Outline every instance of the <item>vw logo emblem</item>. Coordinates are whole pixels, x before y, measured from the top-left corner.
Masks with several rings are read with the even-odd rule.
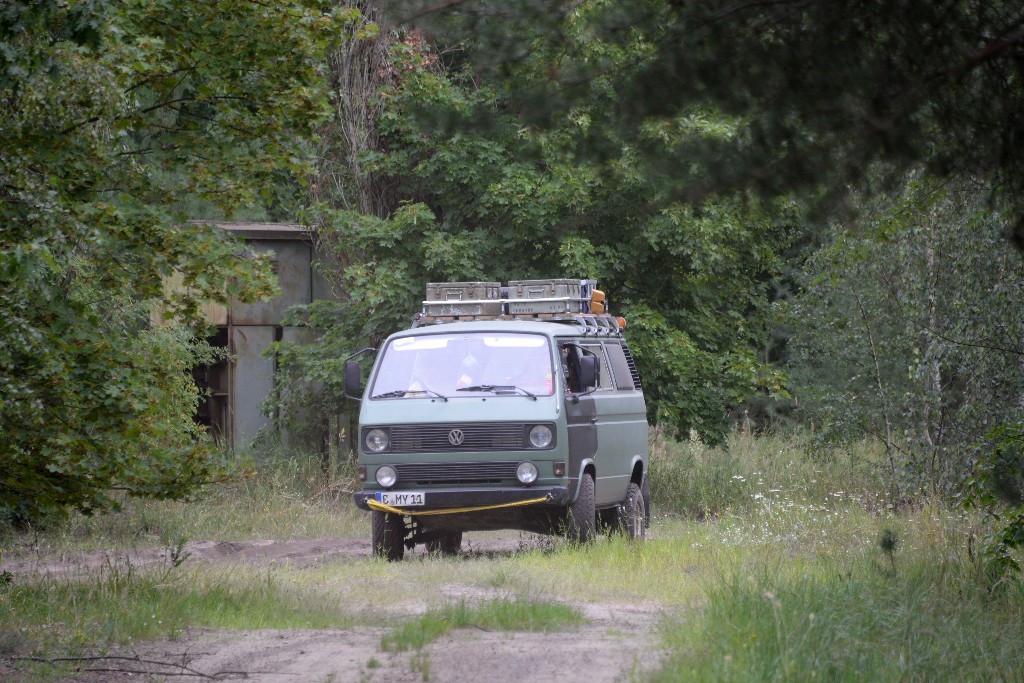
[[[464,440],[465,436],[461,430],[457,429],[454,429],[449,432],[448,439],[451,445],[458,446],[462,444]]]

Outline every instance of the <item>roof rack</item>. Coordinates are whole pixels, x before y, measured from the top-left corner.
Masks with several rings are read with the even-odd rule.
[[[412,324],[413,328],[425,325],[460,321],[499,320],[524,320],[568,323],[583,326],[585,334],[599,336],[620,335],[625,321],[607,314],[607,303],[604,293],[596,289],[596,280],[551,279],[547,280],[511,280],[506,287],[497,282],[466,282],[428,283],[421,312],[414,316]]]

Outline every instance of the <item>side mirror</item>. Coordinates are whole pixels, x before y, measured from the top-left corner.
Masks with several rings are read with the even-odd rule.
[[[349,360],[344,363],[344,392],[346,397],[360,400],[362,391],[360,379],[360,366],[357,360]]]
[[[599,383],[599,370],[598,359],[596,356],[587,354],[579,358],[579,377],[581,387],[586,391],[594,389]]]
[[[360,401],[362,397],[362,389],[360,385],[360,369],[359,364],[355,359],[364,354],[368,353],[375,352],[376,348],[365,348],[347,357],[343,365],[344,380],[344,393],[345,397]]]

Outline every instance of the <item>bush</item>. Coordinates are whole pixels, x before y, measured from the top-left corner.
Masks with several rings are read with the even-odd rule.
[[[873,505],[887,506],[891,501],[877,499],[878,491],[882,491],[881,450],[869,443],[854,444],[823,451],[812,448],[812,438],[804,434],[763,436],[755,437],[733,432],[720,447],[707,447],[694,436],[684,442],[655,431],[650,446],[650,474],[652,506],[657,512],[670,512],[701,519],[730,511],[739,513],[757,508],[763,500],[780,497],[809,502],[835,498],[837,493],[862,499]]]

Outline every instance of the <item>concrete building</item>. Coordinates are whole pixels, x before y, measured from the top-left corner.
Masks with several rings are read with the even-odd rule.
[[[262,412],[260,407],[275,386],[275,359],[266,354],[267,348],[275,341],[304,343],[312,340],[309,328],[284,326],[285,312],[292,306],[332,297],[327,283],[314,266],[320,258],[310,231],[300,225],[259,223],[220,223],[216,225],[244,239],[246,246],[253,251],[271,254],[272,267],[278,278],[280,294],[272,300],[248,304],[236,302],[228,306],[209,306],[206,310],[207,321],[216,327],[216,332],[209,340],[212,345],[228,348],[231,360],[195,369],[196,383],[209,394],[199,407],[196,420],[205,424],[219,441],[234,449],[244,446],[272,426],[272,420]],[[287,442],[290,436],[284,433],[281,438]]]

